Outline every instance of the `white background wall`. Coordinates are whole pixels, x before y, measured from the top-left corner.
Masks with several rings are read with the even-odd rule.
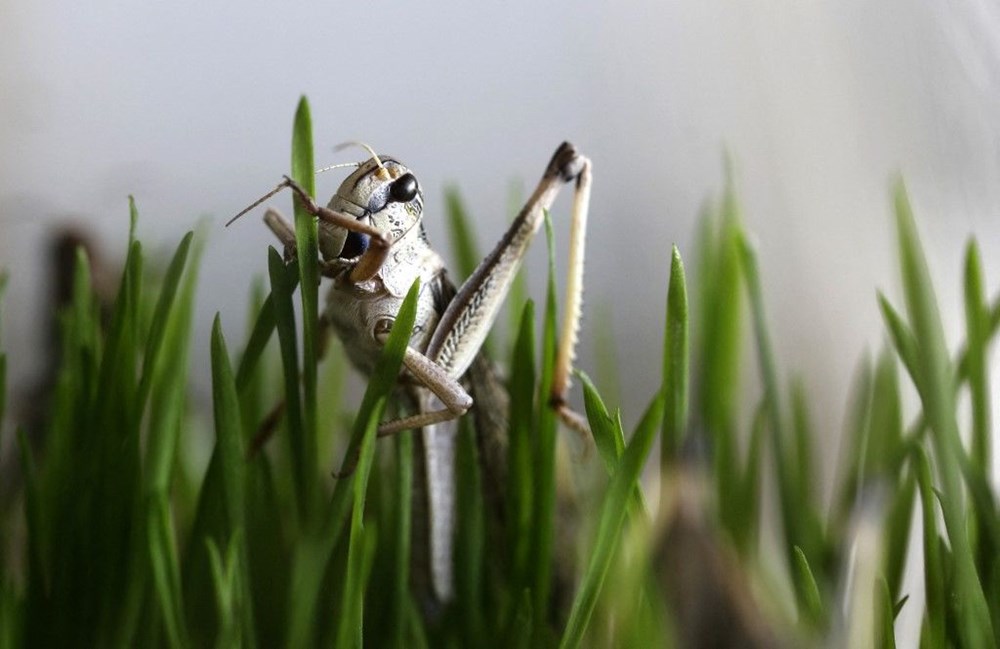
[[[705,198],[721,186],[723,150],[732,152],[747,225],[758,237],[770,315],[783,371],[801,371],[816,398],[815,414],[833,458],[849,376],[861,350],[882,340],[874,290],[879,286],[898,298],[888,190],[892,175],[902,171],[910,188],[951,333],[959,335],[961,250],[970,232],[979,236],[991,281],[1000,263],[1000,121],[1000,9],[985,0],[934,1],[675,0],[670,2],[474,3],[295,2],[123,2],[64,3],[0,0],[0,264],[13,274],[2,328],[15,382],[37,373],[45,235],[51,224],[84,219],[109,253],[121,253],[126,233],[128,193],[138,197],[142,238],[171,247],[202,214],[215,216],[199,297],[197,347],[206,348],[211,319],[218,309],[234,343],[241,331],[248,276],[263,273],[270,236],[254,216],[225,231],[221,222],[274,183],[287,166],[291,116],[301,92],[313,103],[318,163],[352,159],[357,154],[331,153],[333,143],[359,138],[399,157],[418,173],[427,194],[429,235],[444,244],[441,187],[458,182],[476,216],[484,247],[504,229],[509,179],[534,182],[557,143],[570,138],[594,159],[595,176],[587,267],[587,307],[611,306],[624,379],[626,417],[634,421],[657,379],[669,246],[676,241],[691,262],[695,215]],[[582,367],[589,367],[594,315],[584,328]],[[535,288],[542,286],[543,259],[536,253],[530,263]],[[198,385],[208,386],[206,354],[198,354]],[[332,192],[338,180],[323,178],[324,193]]]

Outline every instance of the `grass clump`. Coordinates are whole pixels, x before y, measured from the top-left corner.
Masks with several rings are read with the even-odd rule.
[[[375,428],[393,406],[396,380],[415,316],[416,285],[411,289],[359,408],[345,414],[337,404],[338,370],[322,375],[317,368],[317,223],[297,206],[295,222],[299,263],[286,264],[274,248],[267,255],[269,291],[256,285],[247,341],[233,357],[218,317],[210,335],[214,445],[206,471],[192,480],[189,453],[198,422],[186,392],[193,303],[203,236],[188,232],[155,282],[136,234],[136,207],[117,296],[104,323],[85,254],[78,255],[72,301],[61,314],[61,361],[47,420],[40,432],[16,431],[21,480],[0,502],[0,647],[35,646],[606,646],[794,646],[824,643],[894,647],[896,618],[913,593],[903,591],[905,556],[918,548],[924,554],[921,647],[991,647],[1000,639],[1000,516],[987,474],[992,462],[988,349],[1000,323],[1000,299],[987,301],[978,249],[970,243],[964,270],[967,344],[951,355],[905,190],[899,184],[895,206],[905,309],[878,296],[889,342],[874,358],[862,357],[852,393],[843,465],[829,509],[818,496],[808,395],[799,381],[783,382],[774,355],[756,253],[743,228],[733,187],[703,217],[692,300],[680,251],[673,248],[667,289],[661,383],[632,431],[585,374],[580,376],[596,460],[574,468],[582,490],[568,501],[556,419],[547,402],[556,348],[554,266],[543,306],[515,296],[512,341],[492,341],[491,349],[508,349],[507,473],[503,526],[491,517],[472,417],[462,420],[457,457],[456,600],[431,617],[413,587],[413,531],[424,523],[414,501],[414,433],[377,442]],[[304,99],[295,114],[291,177],[314,192],[310,112]],[[447,203],[464,273],[480,258],[461,200],[453,191]],[[744,407],[739,367],[753,351],[762,387],[759,402]],[[762,562],[764,505],[777,511],[779,565]],[[659,441],[659,508],[651,512],[639,479]],[[261,452],[254,438],[272,403],[283,407],[276,438]],[[903,413],[900,366],[920,397],[919,412]],[[963,444],[957,395],[970,393],[970,443]],[[343,448],[339,479],[330,478],[326,449]],[[777,487],[772,497],[760,487],[767,462],[774,469]],[[923,534],[909,547],[914,508],[920,509]],[[0,355],[0,415],[5,403],[5,357]],[[334,348],[327,362],[337,369],[347,362]],[[752,330],[751,350],[744,350],[744,326]]]

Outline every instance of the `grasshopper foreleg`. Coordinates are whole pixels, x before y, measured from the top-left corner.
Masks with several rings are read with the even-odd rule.
[[[431,390],[445,407],[385,422],[379,426],[378,435],[384,436],[405,430],[416,429],[457,418],[465,414],[473,404],[472,398],[460,383],[446,372],[442,367],[412,348],[407,348],[403,361],[405,367],[421,386]],[[378,341],[384,344],[388,333],[377,334]]]
[[[297,195],[306,210],[321,220],[349,231],[367,235],[369,239],[369,248],[361,255],[349,276],[350,282],[359,283],[371,279],[382,267],[388,257],[392,242],[391,237],[381,230],[352,216],[338,212],[320,205],[297,183],[286,176],[285,181]]]

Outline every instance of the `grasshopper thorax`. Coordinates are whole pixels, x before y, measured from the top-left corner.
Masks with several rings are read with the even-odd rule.
[[[423,238],[423,232],[420,226],[423,212],[423,197],[418,181],[406,166],[389,157],[373,157],[361,165],[345,179],[329,202],[328,207],[335,211],[352,216],[389,234],[394,246],[403,243],[402,239]],[[336,258],[347,260],[355,259],[367,250],[369,242],[366,235],[348,231],[341,227],[320,221],[320,249],[325,259],[330,260]]]

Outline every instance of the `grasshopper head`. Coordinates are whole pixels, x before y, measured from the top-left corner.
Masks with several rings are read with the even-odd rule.
[[[373,157],[361,165],[346,178],[328,204],[329,208],[367,222],[389,234],[395,243],[409,236],[417,237],[422,236],[422,230],[419,225],[422,218],[423,200],[418,181],[408,168],[392,158]],[[354,259],[366,251],[369,237],[320,221],[320,248],[325,258]]]

